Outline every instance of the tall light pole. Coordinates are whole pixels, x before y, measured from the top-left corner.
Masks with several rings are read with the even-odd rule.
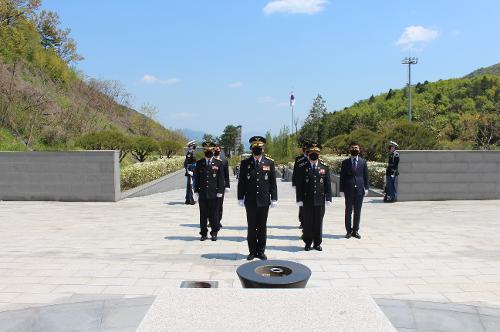
[[[411,94],[411,65],[414,65],[418,63],[418,58],[414,57],[406,57],[402,60],[402,64],[408,65],[408,116],[410,123],[412,119],[412,115]]]

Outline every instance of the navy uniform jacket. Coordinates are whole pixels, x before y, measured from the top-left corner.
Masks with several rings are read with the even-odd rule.
[[[352,196],[357,193],[358,194],[364,194],[364,191],[369,189],[369,183],[367,163],[364,159],[358,156],[357,167],[355,171],[353,170],[352,165],[352,158],[345,159],[342,163],[341,167],[340,178],[339,191],[344,192],[345,196]]]
[[[278,197],[274,161],[264,156],[261,157],[261,160],[258,166],[255,165],[254,157],[252,156],[241,161],[238,183],[238,200],[245,200],[245,203],[251,203],[255,204],[259,207],[269,206],[271,204],[271,200],[277,201]]]
[[[386,171],[386,175],[395,175],[395,176],[399,175],[398,169],[399,159],[399,152],[395,151],[394,152],[390,154],[388,164]]]
[[[292,186],[296,186],[296,175],[299,167],[302,167],[308,162],[308,158],[303,154],[295,157],[295,161],[293,169],[292,178]]]
[[[192,151],[188,151],[185,157],[184,166],[185,171],[186,169],[185,176],[188,176],[188,171],[193,170],[191,169],[190,169],[192,164],[196,163],[196,160],[194,156],[194,152]]]
[[[314,171],[310,162],[306,162],[303,166],[297,169],[296,188],[296,198],[297,202],[301,201],[305,204],[311,204],[315,206],[325,205],[325,201],[332,201],[332,196],[330,172],[329,167],[321,162],[319,160]]]
[[[195,184],[194,192],[199,194],[200,199],[213,199],[217,198],[217,194],[221,194],[224,193],[224,179],[223,166],[221,161],[214,158],[207,164],[206,158],[204,158],[197,161],[194,173],[197,180]]]

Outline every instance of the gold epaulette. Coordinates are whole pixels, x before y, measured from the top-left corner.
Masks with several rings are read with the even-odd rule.
[[[320,164],[324,165],[322,166],[327,166],[328,167],[329,166],[325,161],[320,158],[319,159]]]
[[[265,154],[265,157],[270,160],[274,162],[274,158],[273,160],[268,154]]]

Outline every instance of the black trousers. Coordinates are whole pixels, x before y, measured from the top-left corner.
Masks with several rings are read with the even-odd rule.
[[[194,201],[193,194],[192,179],[193,178],[189,175],[186,176],[187,180],[186,190],[185,201],[187,203],[193,203]]]
[[[354,231],[355,232],[359,231],[361,210],[364,196],[364,193],[354,193],[345,196],[345,227],[347,232],[349,233]],[[354,213],[353,222],[351,222],[353,211]]]
[[[223,215],[223,208],[224,198],[224,194],[222,197],[217,199],[218,201],[218,216],[219,224],[222,219]]]
[[[211,228],[211,233],[217,233],[220,228],[218,206],[219,208],[219,202],[217,198],[213,199],[205,199],[200,197],[198,201],[199,205],[200,215],[200,235],[207,236],[208,230],[208,222]]]
[[[298,218],[301,226],[303,226],[303,207],[299,207],[299,211]]]
[[[311,246],[309,245],[313,244],[318,247],[322,242],[322,232],[323,220],[325,212],[325,204],[320,205],[316,206],[311,202],[304,202],[304,206],[302,207],[303,215],[303,239],[306,245]]]
[[[261,207],[257,207],[257,203],[249,203],[245,202],[246,213],[247,217],[248,230],[247,235],[247,240],[250,253],[255,255],[258,254],[262,254],[265,252],[267,235],[267,220],[268,216],[269,206]]]

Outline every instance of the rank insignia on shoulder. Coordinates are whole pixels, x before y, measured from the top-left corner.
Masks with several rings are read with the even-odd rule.
[[[265,153],[265,157],[270,160],[274,162],[274,158],[273,160],[270,155],[266,154]]]

